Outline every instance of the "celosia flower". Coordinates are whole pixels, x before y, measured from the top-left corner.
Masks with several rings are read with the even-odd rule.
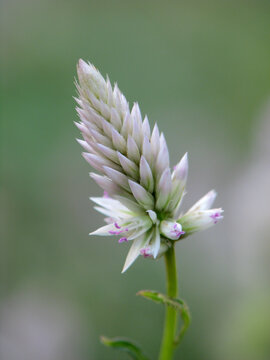
[[[92,235],[113,236],[120,236],[119,243],[133,241],[131,246],[123,270],[124,271],[134,262],[139,255],[146,257],[157,258],[166,252],[172,241],[177,241],[194,232],[208,228],[218,222],[222,217],[222,209],[210,209],[216,196],[214,191],[210,192],[198,202],[185,214],[181,216],[180,209],[185,190],[188,171],[188,159],[186,153],[171,173],[168,149],[164,135],[160,133],[156,123],[152,132],[147,117],[143,119],[137,102],[130,111],[128,102],[115,83],[113,88],[109,80],[105,80],[95,67],[80,60],[78,64],[78,80],[76,84],[79,96],[76,100],[79,106],[77,109],[81,122],[76,124],[83,136],[83,140],[77,140],[85,150],[83,156],[101,175],[94,173],[89,174],[104,191],[104,196],[99,198],[90,198],[97,204],[95,208],[106,216],[107,225],[91,233]]]

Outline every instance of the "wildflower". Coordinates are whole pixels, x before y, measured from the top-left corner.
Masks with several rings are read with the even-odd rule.
[[[82,135],[83,140],[77,140],[85,150],[83,156],[90,165],[101,174],[91,173],[89,174],[104,191],[104,197],[90,199],[98,205],[95,209],[105,215],[107,224],[90,234],[106,236],[115,235],[120,236],[119,243],[132,242],[123,270],[124,271],[135,261],[138,256],[156,258],[163,255],[171,245],[171,241],[177,241],[196,231],[203,230],[217,223],[222,217],[222,209],[210,209],[216,196],[213,190],[198,202],[185,214],[181,215],[181,204],[185,192],[188,170],[188,158],[186,153],[171,173],[168,149],[164,135],[160,133],[156,123],[154,127],[152,133],[147,116],[143,120],[138,104],[134,103],[131,112],[128,103],[116,84],[112,87],[109,78],[105,80],[96,68],[91,64],[80,60],[78,64],[78,83],[76,83],[78,94],[76,100],[78,104],[77,111],[81,122],[76,124]]]

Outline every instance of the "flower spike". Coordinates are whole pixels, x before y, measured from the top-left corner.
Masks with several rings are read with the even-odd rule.
[[[181,206],[186,186],[188,170],[188,159],[186,153],[174,168],[171,174],[168,147],[163,133],[160,134],[157,124],[155,124],[152,133],[147,116],[143,120],[138,103],[134,103],[131,111],[125,97],[121,92],[116,84],[112,86],[108,76],[106,80],[92,64],[79,60],[77,68],[78,80],[76,84],[78,95],[75,99],[78,105],[76,109],[80,119],[80,123],[75,123],[82,135],[83,139],[78,141],[84,150],[83,156],[86,160],[100,174],[92,173],[89,174],[104,191],[104,197],[96,198],[91,198],[97,205],[95,209],[105,215],[106,225],[91,233],[91,235],[114,236],[119,236],[118,243],[132,242],[123,270],[125,272],[140,255],[146,258],[157,258],[163,255],[171,245],[172,241],[180,240],[193,232],[205,229],[215,224],[222,219],[222,209],[210,209],[216,196],[214,191],[210,192],[193,206],[186,214],[180,216]]]

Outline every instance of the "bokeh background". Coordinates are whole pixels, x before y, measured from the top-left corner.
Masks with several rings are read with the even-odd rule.
[[[87,197],[102,193],[88,176],[90,168],[80,155],[82,150],[74,139],[80,136],[72,121],[76,120],[74,96],[75,92],[74,82],[76,62],[81,57],[94,63],[104,75],[109,74],[111,80],[117,82],[131,104],[138,100],[143,113],[148,115],[152,126],[156,121],[165,133],[170,150],[172,165],[185,153],[189,151],[190,173],[184,209],[213,187],[218,191],[217,205],[225,208],[225,220],[215,228],[187,239],[177,245],[180,294],[189,304],[192,312],[192,325],[174,358],[185,360],[268,360],[270,356],[270,287],[269,283],[270,261],[270,210],[270,1],[164,1],[10,0],[1,1],[1,145],[0,232],[1,240],[0,359],[5,360],[94,360],[127,359],[126,355],[103,347],[98,341],[101,334],[109,336],[123,335],[135,339],[153,359],[157,358],[165,309],[134,295],[139,289],[147,288],[165,291],[164,262],[140,259],[122,276],[120,272],[128,249],[113,239],[89,237],[88,233],[103,223],[102,216],[95,212]]]

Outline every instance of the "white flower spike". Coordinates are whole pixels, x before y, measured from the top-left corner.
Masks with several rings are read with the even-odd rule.
[[[104,197],[90,199],[98,205],[95,209],[105,215],[106,225],[91,233],[91,235],[112,236],[119,236],[119,243],[133,241],[124,265],[123,272],[127,270],[140,254],[145,258],[157,258],[163,255],[171,245],[171,241],[177,241],[196,231],[205,229],[217,223],[222,217],[222,209],[210,209],[216,195],[215,191],[210,192],[193,206],[186,214],[180,216],[180,207],[185,192],[188,170],[188,158],[186,153],[171,173],[168,148],[163,133],[160,134],[157,123],[151,131],[147,116],[143,121],[139,106],[136,102],[130,111],[129,104],[117,85],[112,86],[109,79],[105,80],[99,72],[92,64],[79,60],[77,69],[78,73],[78,83],[76,82],[78,93],[76,100],[78,104],[77,110],[81,123],[75,123],[82,135],[83,140],[77,140],[84,149],[83,155],[88,163],[102,175],[91,173],[89,174],[104,191]]]

